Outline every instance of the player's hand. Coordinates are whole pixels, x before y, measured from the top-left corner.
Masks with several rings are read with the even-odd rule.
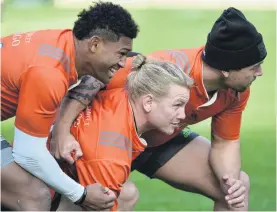
[[[225,197],[225,199],[229,206],[231,206],[231,208],[241,208],[245,207],[246,188],[245,187],[242,181],[240,180],[235,179],[227,175],[224,175],[223,178],[222,177],[224,183],[227,187],[227,193],[228,193]]]
[[[56,133],[53,130],[53,135],[51,139],[50,146],[50,150],[53,156],[58,160],[63,160],[71,164],[73,164],[77,159],[83,155],[81,148],[79,144],[75,139],[70,133],[66,134],[62,134]],[[74,153],[74,157],[73,158],[72,153]]]
[[[114,206],[116,198],[114,192],[109,189],[105,187],[104,187],[98,183],[96,183],[94,184],[89,185],[86,187],[87,191],[87,195],[85,199],[85,200],[81,206],[83,209],[88,210],[98,210],[96,211],[103,210],[109,210]]]

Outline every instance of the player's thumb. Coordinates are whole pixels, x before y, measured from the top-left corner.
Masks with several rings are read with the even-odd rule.
[[[101,189],[103,192],[105,194],[111,197],[113,199],[111,200],[116,199],[116,197],[113,191],[106,187],[103,187],[101,184]]]
[[[101,185],[100,184],[102,192],[105,193],[109,193],[110,191],[110,189]]]
[[[75,156],[74,157],[75,161],[84,155],[83,154],[83,153],[81,149],[80,145],[76,140],[75,143],[75,149],[74,147],[75,152]]]
[[[72,153],[66,153],[68,154],[64,154],[62,158],[67,162],[70,164],[74,164],[75,161],[74,160],[71,154]]]

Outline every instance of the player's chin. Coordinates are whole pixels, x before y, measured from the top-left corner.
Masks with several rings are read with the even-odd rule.
[[[247,90],[250,86],[251,85],[243,87],[242,87],[236,90],[238,92],[243,92]]]
[[[163,134],[164,133],[167,135],[172,135],[174,133],[175,127],[171,125],[170,126],[163,130]]]

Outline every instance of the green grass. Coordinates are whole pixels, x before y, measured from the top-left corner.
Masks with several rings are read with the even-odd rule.
[[[251,181],[250,210],[263,211],[275,211],[276,207],[276,134],[275,114],[276,102],[275,84],[276,78],[276,66],[275,62],[276,54],[276,14],[272,11],[246,11],[245,14],[256,26],[263,35],[268,51],[268,56],[263,64],[264,76],[258,79],[252,86],[252,90],[251,97],[246,110],[243,116],[243,123],[241,132],[242,154],[242,168],[250,175]],[[220,15],[221,11],[217,10],[212,11],[188,10],[131,10],[131,12],[139,24],[141,32],[134,43],[134,50],[144,53],[148,53],[160,49],[165,49],[187,47],[196,47],[204,44],[208,33],[217,17]],[[150,180],[137,172],[131,174],[131,179],[135,182],[140,191],[140,200],[136,210],[212,210],[212,201],[199,195],[178,191],[157,180]],[[4,10],[2,29],[2,36],[15,32],[26,31],[48,28],[71,28],[79,10],[66,10],[54,9],[48,6],[33,9],[25,10],[14,9],[8,6]],[[198,133],[209,138],[210,130],[210,122],[206,121],[191,127]],[[8,139],[12,139],[12,127],[13,119],[2,124],[2,132]]]

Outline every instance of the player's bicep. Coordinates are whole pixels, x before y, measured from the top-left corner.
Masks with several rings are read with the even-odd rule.
[[[55,117],[62,98],[65,94],[67,90],[68,85],[65,77],[61,71],[57,69],[45,67],[30,67],[21,79],[18,106],[15,123],[16,127],[26,133],[34,136],[43,137],[48,135],[50,127],[53,122]]]
[[[233,114],[223,113],[222,114],[215,116],[212,119],[212,135],[215,135],[221,137],[222,139],[231,140],[238,139],[239,137],[240,132],[241,122],[242,113]]]

